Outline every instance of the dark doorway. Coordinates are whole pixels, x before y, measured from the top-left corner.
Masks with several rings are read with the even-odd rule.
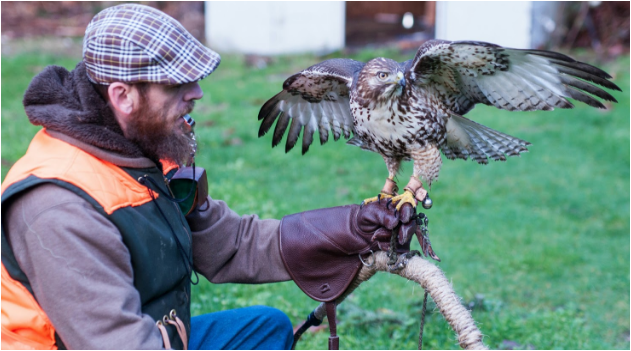
[[[371,44],[387,44],[395,42],[400,43],[408,42],[412,45],[434,38],[435,8],[435,2],[417,2],[395,1],[382,2],[362,1],[346,2],[346,47],[353,47],[363,46]]]

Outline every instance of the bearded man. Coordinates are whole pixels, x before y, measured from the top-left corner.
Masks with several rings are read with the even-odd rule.
[[[394,229],[403,243],[418,229],[409,210],[398,212],[382,203],[322,209],[287,216],[281,220],[259,218],[255,215],[238,215],[223,202],[204,196],[191,211],[184,210],[169,188],[169,180],[189,163],[195,147],[186,118],[203,94],[198,82],[213,72],[219,64],[220,56],[194,39],[177,21],[157,10],[137,4],[124,4],[103,10],[92,19],[85,32],[82,61],[71,71],[50,65],[33,79],[22,99],[30,122],[43,127],[33,139],[25,155],[11,168],[2,185],[2,348],[143,349],[176,348],[205,349],[288,349],[292,343],[292,326],[288,316],[275,308],[259,306],[190,317],[191,283],[196,283],[197,272],[214,283],[266,283],[293,280],[310,296],[321,301],[331,301],[341,294],[361,267],[359,255],[388,247]]]

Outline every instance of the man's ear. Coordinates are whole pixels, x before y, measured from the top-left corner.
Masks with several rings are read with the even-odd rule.
[[[140,101],[138,89],[134,88],[132,85],[120,82],[114,82],[109,85],[107,92],[109,99],[109,103],[114,113],[114,115],[125,136],[128,136],[128,124],[133,112],[135,108],[138,108]]]
[[[132,85],[120,82],[115,82],[110,84],[107,91],[108,93],[109,101],[116,114],[128,115],[132,113],[134,108],[138,102],[138,93],[137,89],[134,89]]]

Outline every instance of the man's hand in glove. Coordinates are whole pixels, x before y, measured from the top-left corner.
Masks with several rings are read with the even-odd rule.
[[[415,210],[410,204],[406,204],[402,207],[400,212],[396,212],[393,205],[388,205],[386,200],[375,203],[370,203],[359,208],[357,219],[357,226],[360,231],[366,233],[373,233],[370,239],[371,242],[370,249],[374,251],[379,250],[387,251],[389,249],[393,232],[395,231],[399,244],[396,248],[403,248],[404,252],[409,251],[410,239],[415,232],[417,227],[417,223],[413,218],[415,214]]]
[[[331,301],[343,293],[361,268],[360,255],[379,250],[388,250],[392,234],[396,231],[397,241],[409,250],[409,243],[412,236],[418,229],[417,221],[413,219],[414,209],[408,204],[398,211],[385,201],[368,203],[362,207],[354,205],[315,210],[286,216],[282,219],[280,233],[281,254],[288,272],[299,287],[309,296],[318,301]]]

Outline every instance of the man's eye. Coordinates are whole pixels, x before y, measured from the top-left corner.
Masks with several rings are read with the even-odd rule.
[[[172,85],[168,85],[167,87],[171,90],[178,90],[184,85],[182,84],[174,84]]]
[[[388,77],[388,73],[384,72],[380,72],[379,71],[378,76],[380,79],[384,79]]]

